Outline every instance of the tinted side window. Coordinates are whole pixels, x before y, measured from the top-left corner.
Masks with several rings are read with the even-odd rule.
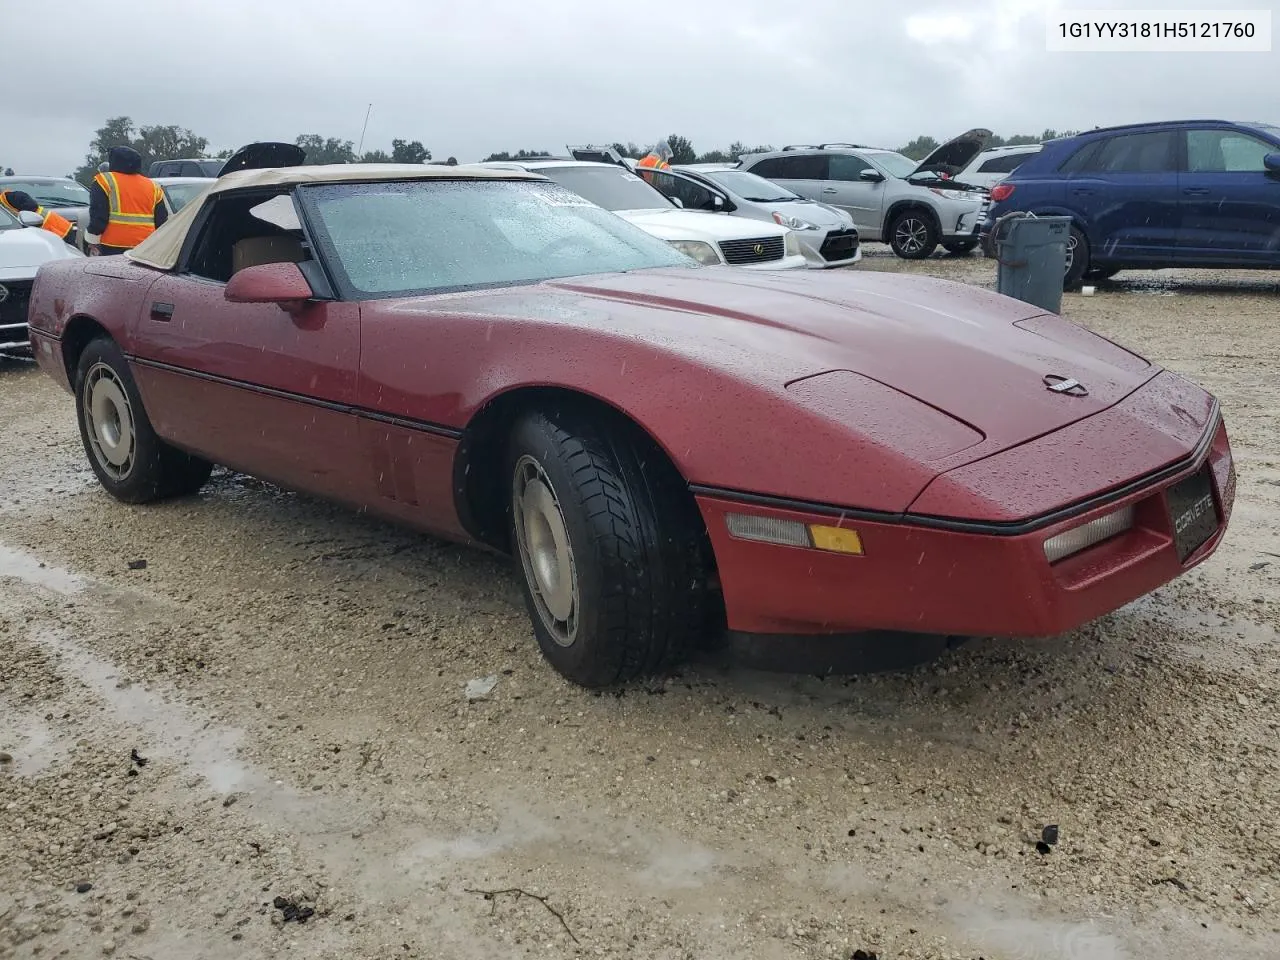
[[[1011,172],[1023,163],[1032,154],[1020,153],[1013,153],[993,157],[984,162],[977,170],[981,173],[1007,173]]]
[[[1108,139],[1083,169],[1091,172],[1114,173],[1149,173],[1174,172],[1177,168],[1177,133],[1170,131],[1116,136]]]
[[[829,157],[829,179],[844,181],[858,181],[863,170],[873,169],[869,163],[857,156],[845,154],[834,154]]]
[[[1193,172],[1266,172],[1263,159],[1268,153],[1280,152],[1280,148],[1248,135],[1232,130],[1191,130],[1186,133],[1188,171]]]
[[[1065,173],[1077,172],[1088,169],[1093,159],[1104,145],[1106,141],[1094,141],[1079,148],[1059,166],[1059,171]]]
[[[827,178],[827,157],[820,155],[810,155],[806,156],[789,156],[768,158],[753,166],[749,171],[767,179],[820,180]]]
[[[678,198],[686,209],[695,209],[710,210],[714,209],[712,191],[701,185],[686,178],[663,171],[650,171],[652,185],[664,195],[670,198]]]

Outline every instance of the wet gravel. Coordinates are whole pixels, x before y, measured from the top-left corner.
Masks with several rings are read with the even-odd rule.
[[[1221,398],[1237,456],[1240,489],[1232,529],[1215,558],[1157,594],[1070,635],[1024,643],[976,641],[912,671],[854,679],[762,674],[714,657],[625,690],[594,694],[564,684],[540,659],[508,564],[220,471],[200,498],[140,509],[114,503],[95,486],[79,445],[70,398],[28,367],[0,366],[0,848],[0,957],[437,957],[852,958],[974,960],[1268,957],[1280,956],[1280,844],[1273,824],[1280,787],[1280,394],[1275,385],[1280,286],[1274,273],[1121,274],[1091,296],[1066,295],[1064,313],[1201,382]],[[905,264],[870,247],[862,268],[929,273],[992,286],[993,264],[977,256]]]

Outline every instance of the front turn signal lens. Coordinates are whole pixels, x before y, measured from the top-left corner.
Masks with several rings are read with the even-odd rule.
[[[808,527],[814,546],[818,549],[849,554],[860,555],[864,552],[860,536],[857,531],[850,528],[836,527],[815,524]]]

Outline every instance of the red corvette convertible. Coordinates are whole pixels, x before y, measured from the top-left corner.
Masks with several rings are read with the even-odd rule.
[[[73,393],[87,457],[105,489],[131,504],[198,491],[215,463],[518,558],[534,632],[545,655],[566,678],[597,687],[655,669],[712,629],[769,638],[934,635],[1042,636],[1072,629],[1153,590],[1205,559],[1223,538],[1236,479],[1218,402],[1198,386],[1069,321],[971,286],[879,272],[771,276],[703,265],[536,174],[468,167],[343,165],[242,170],[226,175],[128,256],[51,263],[40,270],[29,309],[33,349],[43,369]]]

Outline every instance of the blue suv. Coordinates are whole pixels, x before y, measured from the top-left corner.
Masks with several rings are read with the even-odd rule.
[[[984,250],[991,256],[990,234],[996,219],[1011,211],[1027,211],[1040,215],[1066,215],[1072,218],[1064,287],[1072,289],[1085,279],[1104,279],[1123,269],[1157,269],[1176,266],[1280,269],[1280,125],[1206,120],[1152,123],[1097,129],[1077,136],[1050,141],[991,190],[991,203],[981,230]]]

